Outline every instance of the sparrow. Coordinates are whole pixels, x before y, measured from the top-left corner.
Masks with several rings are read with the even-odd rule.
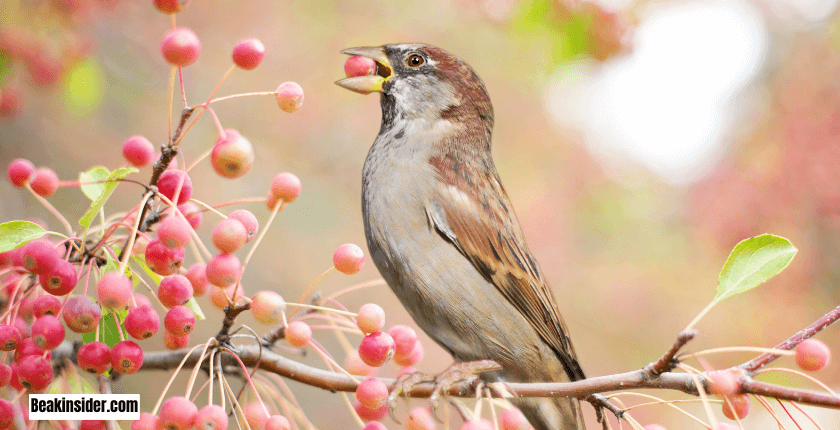
[[[367,246],[378,270],[420,328],[461,363],[494,359],[503,369],[480,375],[487,382],[560,382],[584,379],[566,326],[539,266],[529,251],[512,206],[497,173],[491,154],[491,138],[495,115],[483,81],[466,62],[440,48],[423,44],[391,44],[378,47],[361,47],[342,50],[344,54],[362,56],[376,61],[375,74],[338,80],[336,85],[362,94],[380,92],[382,115],[380,131],[367,155],[363,170],[362,207]],[[569,398],[521,398],[513,400],[536,430],[585,429],[578,399]]]

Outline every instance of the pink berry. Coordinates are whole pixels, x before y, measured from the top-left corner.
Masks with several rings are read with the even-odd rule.
[[[162,404],[159,415],[164,430],[188,430],[194,427],[197,415],[198,415],[198,410],[195,404],[187,398],[179,396],[175,396],[168,399]]]
[[[160,418],[156,415],[149,413],[145,412],[140,414],[140,418],[137,420],[132,422],[130,430],[160,430],[161,426],[160,422]]]
[[[4,430],[10,428],[15,428],[15,408],[9,401],[4,399],[0,399],[0,429]]]
[[[233,299],[234,291],[236,291],[237,301],[238,302],[242,301],[243,288],[242,288],[241,284],[231,284],[223,288],[214,288],[211,290],[210,297],[211,303],[216,307],[223,310],[229,303]]]
[[[422,359],[424,354],[424,350],[423,346],[421,342],[416,342],[414,347],[411,352],[407,355],[398,357],[395,354],[394,360],[398,365],[406,367],[415,365]]]
[[[191,180],[188,174],[182,170],[175,169],[171,169],[163,172],[158,180],[157,185],[159,192],[177,205],[182,205],[188,202],[191,197],[192,191],[192,185]],[[173,201],[177,192],[178,196],[177,202]]]
[[[101,310],[100,306],[84,296],[75,296],[67,300],[62,316],[65,323],[71,330],[77,333],[89,333],[94,331],[97,327],[101,318]]]
[[[375,421],[371,421],[366,424],[366,426],[361,430],[387,430],[387,428],[381,422]]]
[[[46,240],[32,240],[21,248],[21,255],[23,267],[34,274],[39,275],[47,273],[57,264],[60,259],[58,252],[54,248],[52,243]]]
[[[724,403],[722,406],[722,412],[729,420],[735,420],[736,415],[738,419],[744,419],[749,414],[750,406],[750,396],[747,394],[741,394],[730,396],[728,398],[730,404]]]
[[[105,420],[80,420],[79,430],[106,430]]]
[[[123,374],[132,374],[136,372],[141,368],[143,361],[143,351],[134,341],[126,340],[118,343],[112,348],[111,355],[111,365],[116,372]]]
[[[258,39],[250,38],[239,42],[234,48],[232,57],[235,64],[239,67],[246,70],[251,70],[257,67],[263,60],[265,53],[265,47]]]
[[[53,350],[65,339],[65,332],[64,325],[54,316],[50,315],[46,315],[36,319],[32,326],[31,335],[34,343],[40,348],[44,350]]]
[[[255,237],[257,233],[259,228],[259,224],[257,219],[253,213],[247,210],[240,209],[232,212],[228,215],[228,219],[235,219],[241,222],[246,229],[247,236],[246,243],[251,241]]]
[[[193,297],[201,297],[207,292],[210,287],[210,284],[206,276],[206,264],[202,263],[195,263],[189,268],[185,274],[185,276],[190,282],[193,288]]]
[[[2,90],[2,94],[0,94],[0,117],[11,118],[17,117],[23,109],[26,103],[26,96],[23,91],[16,87],[8,86]]]
[[[166,276],[177,273],[183,263],[184,255],[184,250],[181,248],[170,248],[165,245],[158,239],[154,239],[146,246],[145,257],[146,263],[152,271],[160,275]]]
[[[366,336],[362,340],[358,349],[360,357],[366,364],[375,367],[379,367],[386,363],[393,355],[394,349],[394,341],[388,333],[378,332]]]
[[[389,393],[388,388],[385,383],[379,379],[374,377],[370,377],[360,382],[355,392],[356,399],[364,406],[371,409],[377,409],[386,403],[385,401]]]
[[[530,424],[520,410],[514,407],[512,407],[505,410],[501,415],[500,421],[501,421],[501,430],[527,430],[530,428]]]
[[[369,76],[374,74],[376,70],[376,65],[375,61],[366,57],[356,55],[347,59],[344,65],[345,76],[349,78],[361,76]]]
[[[167,348],[171,350],[175,350],[186,347],[189,343],[190,337],[189,335],[181,336],[173,336],[169,331],[164,331],[164,344]]]
[[[182,275],[173,275],[162,279],[158,291],[158,297],[163,305],[169,308],[186,303],[193,295],[192,285],[186,277]]]
[[[277,87],[276,94],[277,103],[280,109],[288,113],[291,113],[296,111],[302,106],[304,95],[302,88],[296,82],[284,82]]]
[[[666,430],[666,428],[658,424],[648,424],[643,427],[643,430]],[[527,430],[527,426],[526,428],[523,428],[523,430]],[[502,429],[505,430],[507,429]]]
[[[154,4],[157,9],[161,12],[168,14],[174,14],[182,11],[185,7],[188,2],[187,0],[154,0]]]
[[[354,402],[354,408],[356,412],[362,420],[367,421],[378,421],[383,419],[387,414],[387,405],[381,407],[377,409],[373,409],[367,408],[357,402]]]
[[[63,260],[59,260],[48,273],[39,275],[39,283],[47,293],[57,296],[62,296],[67,294],[73,290],[78,280],[78,276],[72,263]]]
[[[288,172],[277,174],[272,181],[271,188],[271,193],[278,198],[288,203],[295,202],[301,191],[301,182],[297,176]]]
[[[122,310],[126,308],[133,295],[133,289],[132,282],[123,274],[116,272],[110,272],[103,276],[97,284],[97,292],[100,305],[109,309]]]
[[[260,402],[255,401],[250,403],[249,403],[243,408],[246,420],[251,428],[253,430],[263,430],[266,422],[270,418]]]
[[[61,302],[55,296],[49,295],[45,295],[36,299],[33,304],[33,310],[35,318],[47,315],[57,316],[61,308]]]
[[[285,417],[281,415],[273,415],[265,422],[264,427],[265,430],[290,430],[291,426],[289,420]]]
[[[182,205],[178,206],[179,211],[182,213],[192,228],[196,229],[200,226],[203,219],[203,213],[200,207],[196,204],[192,202],[187,202]]]
[[[433,430],[436,426],[433,418],[430,412],[427,408],[420,407],[416,407],[409,412],[407,421],[406,422],[406,428],[409,430]]]
[[[0,387],[6,386],[10,383],[12,371],[10,366],[4,363],[0,363]]]
[[[823,341],[811,338],[803,341],[796,347],[795,354],[795,359],[798,366],[802,369],[808,371],[816,371],[826,367],[830,360],[830,349]]]
[[[189,242],[192,228],[187,221],[179,216],[170,215],[164,218],[160,223],[157,229],[157,237],[164,245],[170,248],[183,248]]]
[[[54,376],[52,366],[49,361],[40,355],[32,355],[19,363],[17,371],[19,382],[22,386],[32,391],[40,391],[46,388],[52,381]]]
[[[111,368],[111,350],[105,343],[96,341],[85,344],[78,350],[77,360],[80,368],[89,373],[94,374],[101,374]]]
[[[29,160],[19,158],[14,160],[9,164],[7,172],[9,180],[14,186],[19,188],[24,186],[35,169],[34,165]]]
[[[404,357],[409,355],[418,341],[417,335],[415,330],[405,325],[395,325],[388,330],[388,334],[394,339],[395,346],[394,357]]]
[[[52,169],[46,168],[39,168],[33,172],[29,179],[30,186],[35,193],[43,197],[48,197],[54,194],[58,188],[59,180],[58,176]]]
[[[375,376],[378,372],[378,368],[376,367],[369,366],[363,362],[359,356],[358,351],[352,350],[347,353],[344,364],[344,367],[350,374],[360,376]]]
[[[379,306],[373,303],[369,303],[362,306],[358,312],[357,321],[357,325],[362,332],[366,334],[374,333],[380,331],[384,325],[385,317],[384,310]]]
[[[342,273],[350,275],[358,273],[364,265],[365,259],[364,254],[360,247],[354,244],[348,243],[338,247],[334,253],[333,258],[333,262],[336,269]]]
[[[279,294],[273,291],[261,291],[253,296],[251,304],[251,310],[256,320],[261,323],[271,325],[281,322],[283,313],[286,307],[286,302]]]
[[[716,430],[739,430],[739,427],[735,425],[727,423],[719,422],[715,428],[713,429]]]
[[[18,364],[13,362],[10,366],[12,373],[9,383],[10,387],[11,387],[18,391],[23,391],[24,387],[20,384],[18,368]]]
[[[194,63],[198,58],[201,51],[201,44],[199,39],[193,31],[187,28],[181,27],[170,30],[166,35],[161,44],[161,51],[166,61],[174,66],[185,67]]]
[[[5,351],[11,351],[16,350],[22,339],[21,333],[13,326],[4,324],[0,324],[0,350]]]
[[[196,321],[195,316],[191,310],[185,306],[179,305],[171,308],[167,313],[164,319],[164,325],[167,331],[177,338],[186,335],[192,332]]]
[[[149,305],[141,305],[130,310],[125,318],[124,324],[125,328],[129,335],[139,340],[147,339],[155,335],[159,329],[160,325],[160,315]]]
[[[130,309],[146,305],[151,306],[151,302],[145,295],[138,293],[134,292],[134,302],[129,304]]]
[[[21,362],[26,358],[30,356],[42,356],[45,351],[37,346],[31,338],[25,338],[19,343],[15,353],[15,362],[19,364]],[[48,357],[52,356],[50,354]]]
[[[494,428],[492,423],[487,420],[483,419],[475,419],[464,422],[460,428],[460,430],[493,430]]]
[[[215,144],[211,153],[211,164],[218,175],[230,179],[238,178],[246,174],[250,169],[253,164],[255,158],[253,148],[250,142],[245,138],[235,129],[226,129],[224,135],[220,135]]]
[[[710,391],[714,394],[725,396],[736,394],[740,391],[740,379],[743,375],[743,372],[735,369],[727,369],[725,370],[714,370],[708,372],[709,386]]]
[[[135,135],[125,141],[122,148],[122,152],[125,159],[135,167],[143,167],[150,164],[154,160],[155,154],[155,149],[153,144],[143,136]]]
[[[269,189],[266,199],[266,205],[269,210],[274,210],[274,209],[280,201],[280,198],[270,190]]]
[[[209,282],[218,287],[225,287],[237,283],[241,275],[241,265],[239,260],[234,254],[229,254],[221,253],[213,256],[211,260],[207,264],[206,275]]]
[[[228,416],[224,409],[219,405],[207,405],[198,411],[195,421],[195,426],[197,430],[226,430],[228,426]]]
[[[18,315],[14,320],[12,324],[18,331],[21,335],[23,339],[29,337],[29,327],[27,323]]]
[[[135,240],[134,245],[132,249],[132,255],[139,257],[144,257],[146,249],[151,240],[147,236],[143,235],[138,235]]]
[[[307,344],[311,340],[312,332],[308,324],[302,321],[294,321],[289,323],[285,330],[285,338],[292,346],[301,347]]]
[[[247,237],[247,232],[242,223],[235,219],[228,218],[219,222],[215,227],[212,236],[213,245],[223,253],[232,253],[237,251],[246,243]]]
[[[34,299],[31,297],[25,297],[19,302],[18,316],[25,319],[29,319],[33,316],[34,310]]]

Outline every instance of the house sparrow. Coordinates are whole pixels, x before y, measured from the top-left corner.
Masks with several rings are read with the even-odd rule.
[[[342,53],[367,57],[377,62],[374,74],[337,80],[339,86],[361,93],[381,92],[382,119],[380,132],[367,156],[363,171],[363,214],[369,254],[385,280],[420,327],[459,362],[493,359],[504,369],[482,374],[484,381],[537,382],[581,380],[585,378],[554,299],[537,264],[530,253],[506,192],[501,184],[491,156],[491,136],[494,119],[491,103],[483,83],[474,70],[461,59],[439,48],[419,43],[345,49]],[[513,400],[537,430],[585,429],[578,399],[570,398],[526,398]]]

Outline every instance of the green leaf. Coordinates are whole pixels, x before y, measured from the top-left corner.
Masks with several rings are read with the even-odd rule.
[[[184,305],[191,310],[194,314],[197,320],[205,320],[206,318],[196,300],[195,297],[191,297]]]
[[[790,241],[782,237],[769,234],[765,234],[745,240],[736,245],[730,254],[720,274],[716,295],[714,301],[719,301],[736,294],[747,291],[770,279],[781,271],[791,262],[797,251]]]
[[[118,180],[123,178],[130,174],[139,171],[135,168],[120,168],[110,174],[106,179],[112,182],[103,183],[103,189],[100,195],[92,203],[89,209],[80,220],[79,224],[84,227],[89,227],[93,219],[102,208],[116,188],[119,184]]]
[[[108,178],[111,172],[106,168],[102,166],[96,166],[84,172],[79,173],[79,181],[83,183],[88,182],[104,181]],[[90,200],[95,201],[104,192],[106,183],[102,182],[100,183],[80,185],[82,191]]]
[[[27,221],[18,220],[0,224],[0,252],[5,252],[14,249],[23,245],[30,241],[44,236],[47,232],[37,224]]]
[[[106,310],[103,314],[97,329],[100,333],[99,341],[105,343],[111,348],[119,342],[121,341],[120,334],[120,330],[117,326],[112,315],[115,312],[120,322],[121,329],[125,334],[124,321],[128,311],[126,310],[118,311]],[[96,340],[96,331],[82,334],[82,339],[85,344]]]
[[[155,284],[159,285],[161,281],[161,277],[149,268],[146,264],[144,260],[132,254],[132,258],[143,268],[146,273],[155,283]]]

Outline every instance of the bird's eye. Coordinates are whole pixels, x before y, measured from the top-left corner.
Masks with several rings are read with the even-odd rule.
[[[425,60],[421,55],[415,54],[413,54],[406,58],[406,64],[411,67],[417,67],[423,64],[424,64]]]

